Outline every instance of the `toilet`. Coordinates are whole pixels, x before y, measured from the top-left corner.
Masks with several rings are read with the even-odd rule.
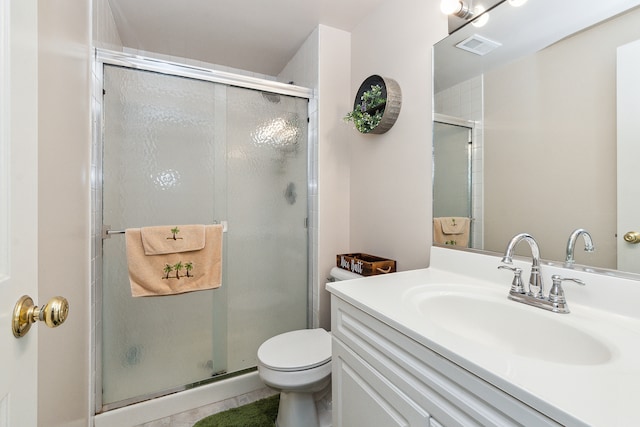
[[[330,404],[320,404],[322,397],[330,396],[331,376],[331,334],[322,328],[290,331],[273,337],[265,341],[259,348],[257,354],[259,376],[266,385],[280,391],[280,401],[276,423],[276,427],[331,427]],[[331,280],[345,280],[362,277],[362,276],[334,267],[331,272]]]

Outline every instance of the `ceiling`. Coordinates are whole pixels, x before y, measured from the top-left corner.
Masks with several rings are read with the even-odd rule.
[[[351,32],[369,12],[388,0],[173,0],[108,0],[123,44],[130,48],[199,60],[268,75],[277,75],[284,67],[315,28],[320,24]]]
[[[583,7],[585,0],[538,0],[528,2],[520,7],[513,7],[505,2],[490,10],[491,17],[487,24],[481,28],[467,25],[436,44],[434,50],[434,92],[438,92],[497,67],[538,51],[570,35],[634,7],[638,7],[640,0],[590,1],[588,7]],[[485,56],[480,56],[466,52],[455,46],[471,36],[479,36],[498,43],[499,47]],[[554,13],[548,13],[552,8]],[[574,12],[580,10],[579,15]]]

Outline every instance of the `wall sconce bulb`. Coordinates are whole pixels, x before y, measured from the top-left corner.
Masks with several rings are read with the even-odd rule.
[[[442,0],[440,6],[441,12],[447,15],[453,15],[467,20],[473,18],[475,14],[470,8],[469,5],[462,0]]]
[[[442,13],[446,15],[454,14],[455,13],[459,11],[461,7],[461,2],[458,0],[442,0],[441,3],[440,8]]]
[[[486,25],[489,20],[491,14],[487,13],[483,13],[485,12],[485,8],[483,6],[479,5],[475,7],[473,12],[473,16],[479,16],[472,23],[472,25],[478,28],[480,28]]]

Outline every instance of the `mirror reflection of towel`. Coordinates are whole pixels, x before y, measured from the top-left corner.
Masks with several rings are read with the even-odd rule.
[[[150,255],[145,254],[143,238],[140,228],[128,229],[125,232],[127,259],[132,296],[137,297],[142,296],[171,295],[194,291],[217,288],[221,286],[223,225],[218,224],[204,226],[204,246],[194,250],[190,247],[185,247],[179,239],[174,240],[173,235],[180,236],[180,233],[185,233],[191,226],[171,226],[163,227],[171,238],[165,240],[170,243],[176,242],[175,252],[169,253],[163,248],[160,254]],[[200,247],[199,233],[194,247]]]
[[[444,244],[446,245],[468,247],[470,228],[470,218],[464,217],[438,217],[433,219],[433,239],[435,243]]]

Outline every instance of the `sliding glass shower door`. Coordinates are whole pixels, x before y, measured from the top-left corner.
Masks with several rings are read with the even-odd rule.
[[[102,216],[105,229],[116,230],[158,225],[205,224],[224,222],[227,226],[223,242],[223,285],[217,289],[170,296],[132,298],[129,285],[124,235],[105,232],[102,253],[102,312],[97,315],[96,328],[102,333],[97,356],[101,375],[103,411],[256,366],[256,349],[266,338],[282,332],[306,327],[307,310],[307,100],[148,71],[104,65],[102,196]]]

